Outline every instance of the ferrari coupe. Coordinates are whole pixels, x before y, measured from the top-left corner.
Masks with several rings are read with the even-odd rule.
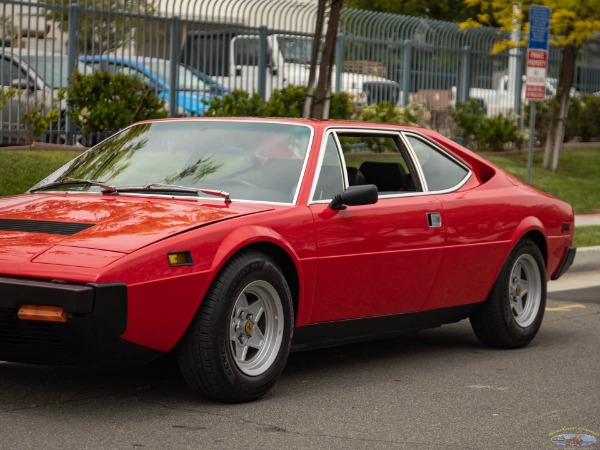
[[[0,360],[41,364],[84,364],[96,367],[122,367],[141,364],[173,351],[189,388],[210,400],[240,402],[258,399],[270,390],[283,369],[290,351],[378,338],[469,319],[476,336],[486,346],[517,349],[530,343],[540,328],[545,310],[547,280],[559,278],[574,262],[574,220],[572,206],[527,185],[467,149],[433,131],[393,125],[335,121],[276,119],[197,118],[148,121],[134,124],[86,151],[21,195],[0,198]]]

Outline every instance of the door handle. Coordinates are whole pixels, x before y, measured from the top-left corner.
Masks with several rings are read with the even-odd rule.
[[[428,224],[430,228],[441,228],[442,224],[441,215],[439,212],[428,212],[427,215]]]

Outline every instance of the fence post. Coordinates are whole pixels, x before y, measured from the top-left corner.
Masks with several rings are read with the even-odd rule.
[[[517,69],[516,67],[517,78],[515,81],[515,91],[514,112],[517,116],[521,116],[522,93],[523,91],[523,80],[522,73],[523,75],[524,57],[525,53],[523,48],[519,46],[517,56]]]
[[[335,85],[336,87],[335,92],[342,92],[342,77],[344,62],[345,39],[345,35],[338,32],[336,41],[335,64],[336,68],[335,79]]]
[[[180,38],[181,22],[179,18],[175,16],[171,17],[170,30],[170,65],[168,69],[170,74],[169,97],[169,113],[170,117],[176,117],[178,110],[177,100],[178,82],[178,67],[180,43]]]
[[[267,35],[267,26],[259,26],[259,40],[258,63],[258,93],[262,101],[265,101],[266,97],[266,87],[267,71],[268,59],[267,52],[268,48]],[[282,68],[277,68],[280,70]]]
[[[458,96],[458,101],[463,103],[467,101],[469,96],[469,80],[470,58],[470,46],[465,46],[462,48],[461,61],[460,86]]]
[[[408,104],[408,100],[410,89],[410,74],[412,55],[412,44],[410,40],[406,39],[403,44],[403,70],[402,87],[401,106],[404,107]]]
[[[75,4],[70,4],[68,12],[68,44],[67,69],[69,76],[68,88],[72,88],[71,78],[76,67],[79,54],[78,41],[78,35],[80,11],[79,7]],[[71,109],[67,101],[65,124],[66,132],[66,145],[73,145],[75,140],[75,132],[71,117]]]

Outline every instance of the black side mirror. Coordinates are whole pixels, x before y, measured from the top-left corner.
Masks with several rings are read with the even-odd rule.
[[[351,186],[343,192],[334,196],[329,206],[332,210],[344,210],[348,206],[353,206],[373,204],[377,203],[378,199],[378,194],[377,187],[371,184],[369,185],[365,185]]]

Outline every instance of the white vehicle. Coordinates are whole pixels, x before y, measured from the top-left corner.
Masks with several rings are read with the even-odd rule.
[[[509,90],[509,76],[505,75],[500,78],[497,89],[475,88],[469,88],[468,100],[473,100],[479,102],[488,117],[492,117],[501,114],[505,115],[514,110],[514,95]],[[545,98],[550,98],[554,97],[557,91],[558,81],[556,78],[546,78]],[[524,75],[522,81],[521,100],[522,104],[526,104],[525,93],[526,79]],[[450,105],[455,106],[457,99],[457,89],[454,85],[451,90],[452,94]],[[573,87],[571,90],[571,96],[578,94]]]
[[[183,49],[182,62],[211,76],[231,90],[242,89],[251,92],[258,89],[259,75],[260,39],[258,35],[248,34],[238,34],[231,31],[189,32]],[[266,67],[265,93],[268,99],[273,89],[280,89],[290,85],[307,85],[308,81],[312,41],[310,37],[292,35],[272,34],[267,36]],[[383,77],[358,73],[342,72],[340,90],[349,93],[357,103],[375,103],[382,100],[398,103],[402,101],[399,83]],[[333,91],[337,90],[335,68],[332,75]]]
[[[13,144],[20,145],[28,142],[33,138],[23,124],[22,119],[24,114],[33,111],[39,111],[46,115],[55,105],[52,103],[57,102],[61,113],[58,123],[51,125],[46,137],[60,143],[64,142],[66,99],[58,100],[58,94],[60,90],[67,87],[69,75],[66,58],[59,53],[31,52],[24,50],[15,49],[0,51],[0,89],[7,91],[11,88],[16,90],[16,94],[9,98],[0,110],[0,145]],[[78,69],[82,72],[88,70],[83,63],[78,63]]]

